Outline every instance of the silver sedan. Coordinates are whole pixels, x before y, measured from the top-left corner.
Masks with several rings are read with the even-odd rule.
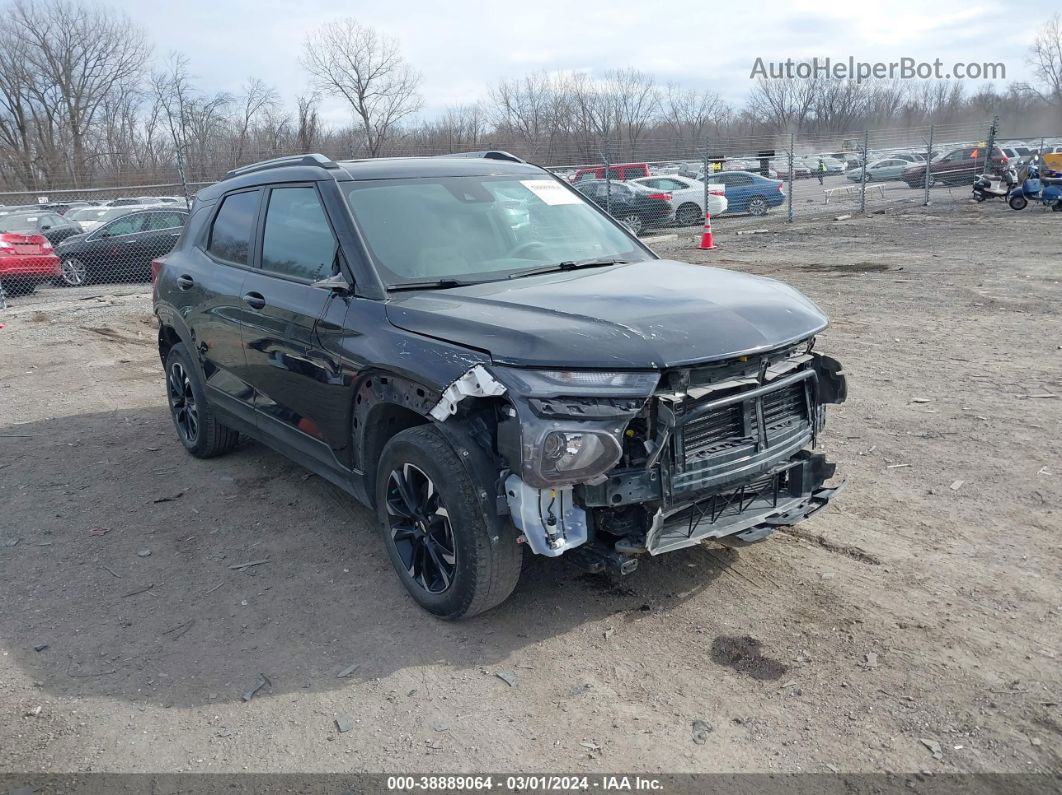
[[[894,180],[900,179],[904,170],[912,165],[910,162],[895,158],[888,158],[875,161],[867,165],[866,174],[866,182]],[[862,180],[862,168],[854,168],[845,173],[849,180],[857,182]]]

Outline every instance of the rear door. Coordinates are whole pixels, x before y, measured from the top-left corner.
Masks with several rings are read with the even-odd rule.
[[[346,440],[337,436],[346,433],[349,397],[336,361],[321,348],[316,327],[332,301],[339,300],[332,291],[311,285],[338,272],[338,248],[335,236],[315,184],[273,186],[266,193],[255,266],[247,272],[243,287],[246,321],[243,328],[248,383],[253,387],[256,421],[262,431],[325,463],[335,464],[331,449],[346,447]]]
[[[262,190],[254,188],[227,194],[221,198],[200,240],[184,249],[172,259],[172,271],[180,294],[178,298],[203,368],[205,380],[212,402],[253,424],[253,391],[246,380],[247,359],[244,353],[242,328],[248,313],[242,300],[243,284],[251,264]]]

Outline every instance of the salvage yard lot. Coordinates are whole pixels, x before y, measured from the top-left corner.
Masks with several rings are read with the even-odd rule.
[[[551,561],[531,560],[516,593],[498,609],[461,624],[440,623],[412,604],[394,575],[369,513],[332,487],[254,442],[211,462],[192,459],[178,445],[166,412],[150,307],[143,284],[43,291],[0,314],[0,710],[0,770],[79,771],[601,771],[1049,771],[1061,766],[1062,514],[1062,306],[1058,217],[1035,210],[1013,213],[1000,205],[901,209],[885,216],[772,225],[768,234],[735,235],[763,221],[716,221],[717,251],[697,251],[688,232],[656,249],[666,256],[785,279],[817,301],[834,321],[818,345],[847,366],[850,400],[829,413],[825,447],[849,488],[812,521],[746,550],[695,548],[644,562],[635,574],[615,584]],[[707,742],[694,742],[693,721],[708,722]]]

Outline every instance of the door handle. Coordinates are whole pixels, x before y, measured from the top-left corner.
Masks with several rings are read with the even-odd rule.
[[[265,307],[266,303],[265,298],[260,293],[254,292],[249,292],[243,295],[243,301],[251,307],[255,309],[261,309]]]
[[[176,278],[176,283],[179,289],[184,290],[191,289],[194,285],[194,280],[189,275],[182,275]]]

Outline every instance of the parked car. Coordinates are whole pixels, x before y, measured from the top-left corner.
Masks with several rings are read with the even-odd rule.
[[[636,234],[646,228],[664,225],[674,220],[675,212],[671,194],[653,190],[637,184],[624,182],[609,182],[605,180],[584,180],[575,183],[575,188],[600,207],[609,210],[612,216],[628,226]]]
[[[709,181],[710,185],[723,185],[728,203],[728,213],[749,213],[753,215],[765,215],[770,208],[780,206],[785,201],[784,183],[779,180],[772,180],[750,172],[732,171],[734,172],[720,172],[712,176]]]
[[[28,294],[34,291],[39,284],[54,279],[60,272],[59,260],[53,252],[52,244],[23,220],[23,216],[15,215],[0,217],[0,286],[6,295]]]
[[[614,181],[623,181],[639,177],[650,176],[651,172],[647,163],[630,163],[626,164],[614,164],[609,166],[609,178]],[[580,182],[584,180],[604,180],[606,175],[604,165],[577,168],[572,182]]]
[[[23,214],[35,211],[38,209],[38,205],[34,204],[28,205],[0,206],[0,216],[5,216],[15,214]]]
[[[139,197],[123,197],[103,202],[101,206],[108,207],[119,207],[142,206],[152,205],[158,203],[158,198],[149,196],[141,196]]]
[[[771,173],[776,175],[776,177],[769,177],[785,181],[789,180],[789,163],[788,158],[779,158],[771,161]],[[794,158],[793,163],[793,174],[794,180],[799,179],[805,179],[810,177],[812,173],[811,167],[804,161],[799,158]],[[758,173],[757,170],[751,173]]]
[[[909,161],[896,158],[886,158],[868,164],[866,168],[866,182],[879,181],[898,180],[902,178],[905,172],[912,165]],[[863,177],[863,171],[861,167],[846,171],[846,178],[859,183]]]
[[[481,157],[398,158],[334,163],[318,155],[267,162],[238,169],[198,194],[187,229],[174,251],[154,263],[154,304],[169,407],[179,443],[193,456],[206,459],[233,450],[241,434],[260,439],[375,510],[384,547],[402,584],[420,606],[448,620],[477,614],[506,600],[520,577],[524,553],[565,557],[584,570],[628,575],[642,558],[717,540],[731,547],[756,542],[819,511],[840,489],[826,484],[836,467],[814,449],[822,438],[826,404],[844,401],[847,387],[840,363],[812,348],[828,321],[817,306],[793,288],[764,277],[660,259],[622,226],[547,171],[492,151]],[[513,214],[497,198],[521,193],[526,213]],[[350,556],[364,555],[367,539],[349,534]]]
[[[704,223],[704,182],[676,175],[641,178],[633,179],[631,184],[639,184],[650,189],[671,194],[675,213],[675,220],[678,225],[687,226]],[[724,188],[720,185],[709,185],[708,212],[712,215],[721,215],[728,207]]]
[[[28,234],[42,234],[53,246],[67,238],[82,231],[79,225],[54,212],[34,210],[3,216],[2,220],[6,231]]]
[[[927,168],[929,169],[930,184],[957,185],[971,186],[975,176],[985,171],[1000,173],[1008,166],[1008,158],[999,147],[995,147],[987,169],[986,167],[985,146],[975,145],[956,148],[936,158],[928,164],[922,163],[907,168],[900,177],[912,188],[923,187]]]
[[[188,216],[186,210],[166,208],[128,212],[88,233],[69,238],[55,248],[61,263],[61,276],[59,283],[68,286],[77,286],[93,282],[136,281],[150,279],[150,264],[152,260],[169,252],[177,241]]]
[[[146,205],[132,205],[128,206],[114,207],[98,206],[78,209],[70,211],[67,215],[67,219],[78,223],[83,232],[89,232],[104,224],[137,210],[146,209]]]
[[[94,206],[89,201],[73,200],[68,202],[57,202],[40,205],[39,209],[54,212],[64,216],[71,210]]]
[[[821,157],[826,168],[826,174],[840,174],[845,172],[845,162],[825,154],[819,155],[817,154],[806,157],[805,162],[809,163],[813,174],[818,174],[818,161]]]

